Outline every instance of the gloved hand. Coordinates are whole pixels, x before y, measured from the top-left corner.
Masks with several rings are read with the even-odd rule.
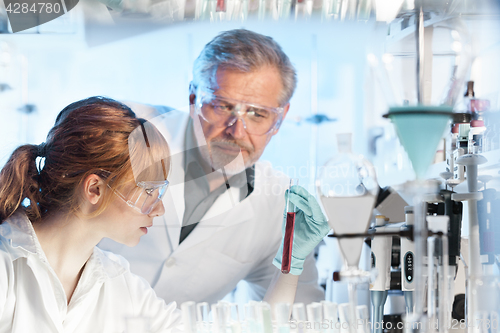
[[[303,269],[303,265],[306,258],[314,249],[319,242],[327,235],[330,229],[326,218],[323,214],[317,201],[307,190],[300,186],[295,185],[291,187],[290,192],[287,190],[285,194],[285,201],[289,198],[290,202],[294,204],[296,208],[296,212],[292,252],[291,269],[289,274],[300,275]],[[286,222],[284,221],[282,227],[282,238],[281,245],[272,263],[281,270],[283,251],[283,246]],[[285,210],[285,217],[287,213]]]

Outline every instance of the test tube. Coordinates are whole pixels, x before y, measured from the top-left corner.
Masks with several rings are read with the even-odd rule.
[[[256,309],[257,302],[253,301],[251,301],[247,304],[245,304],[245,320],[247,328],[248,333],[258,333],[259,329],[257,324],[257,320]]]
[[[321,326],[323,319],[323,308],[321,304],[322,303],[314,302],[306,306],[307,310],[308,321],[312,324],[312,328],[311,332],[318,333],[321,331]]]
[[[207,322],[209,321],[209,304],[206,302],[202,302],[197,304],[197,319],[198,321]]]
[[[230,321],[230,305],[228,302],[220,301],[216,304],[212,304],[212,315],[214,319],[214,325],[215,329],[212,331],[215,333],[225,333],[231,328]]]
[[[262,20],[266,19],[266,0],[259,0],[258,15],[258,20],[262,21]]]
[[[184,329],[186,333],[196,333],[197,329],[196,324],[196,306],[195,302],[191,301],[187,301],[189,302],[184,302],[181,306],[182,316],[184,324]]]
[[[260,302],[257,306],[258,311],[257,312],[257,319],[258,323],[262,325],[262,330],[259,332],[264,333],[273,333],[273,330],[271,314],[271,309],[269,304],[265,302]]]
[[[328,326],[328,329],[325,330],[325,333],[339,333],[339,327],[338,308],[338,304],[327,301],[320,301],[323,306],[323,313],[324,319]]]
[[[196,306],[197,314],[197,318],[198,332],[206,333],[210,332],[209,310],[210,308],[208,303],[206,302],[201,302],[203,303],[198,303]]]
[[[356,317],[357,323],[356,321],[356,326],[358,333],[370,333],[368,321],[369,323],[369,316],[368,309],[366,305],[358,305],[356,308]]]
[[[302,303],[295,303],[293,306],[292,311],[292,315],[294,319],[300,322],[301,321],[303,322],[307,320],[306,318],[306,314],[305,305]]]
[[[230,312],[228,313],[229,317],[229,325],[232,333],[238,333],[242,331],[242,327],[241,326],[238,305],[230,302],[228,310]]]
[[[226,12],[226,1],[224,0],[217,0],[216,5],[216,12]]]
[[[313,0],[296,0],[295,5],[295,20],[300,19],[306,19],[306,20],[311,18],[313,7]]]
[[[342,303],[344,304],[340,304],[338,308],[339,312],[340,332],[343,333],[349,333],[352,324],[349,317],[350,309],[350,304],[348,303]]]
[[[290,272],[292,255],[293,239],[295,220],[296,213],[295,208],[295,204],[291,203],[288,196],[286,204],[286,215],[284,218],[285,227],[285,231],[283,247],[283,252],[281,270],[282,274],[287,274]],[[290,179],[290,184],[288,190],[289,194],[292,186],[298,184],[298,179]]]
[[[279,333],[289,333],[290,331],[289,319],[290,313],[290,304],[288,303],[278,303],[274,306],[276,322],[278,330]]]

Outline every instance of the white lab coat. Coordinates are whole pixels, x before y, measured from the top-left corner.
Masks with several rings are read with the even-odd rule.
[[[0,333],[25,333],[29,332],[44,333],[81,333],[98,332],[113,333],[125,331],[125,317],[151,317],[151,332],[175,332],[182,330],[179,311],[174,303],[166,305],[164,301],[158,298],[144,279],[130,273],[127,262],[123,258],[96,248],[87,263],[69,304],[62,286],[41,248],[31,223],[23,213],[17,213],[0,225]]]
[[[132,272],[143,276],[153,287],[159,296],[168,302],[175,301],[179,304],[186,301],[206,301],[212,303],[219,300],[232,291],[240,280],[247,280],[253,293],[252,298],[262,299],[277,268],[271,264],[280,244],[284,205],[284,194],[289,182],[287,177],[273,169],[269,163],[257,163],[255,169],[255,184],[253,193],[240,202],[238,188],[231,188],[219,197],[190,235],[179,246],[179,239],[184,211],[184,161],[185,135],[189,117],[188,113],[157,107],[156,114],[161,114],[151,121],[158,127],[168,142],[173,156],[171,172],[169,177],[170,185],[164,199],[165,213],[162,217],[154,218],[153,225],[137,246],[132,248],[107,240],[100,243],[100,247],[122,255],[130,262]],[[317,283],[317,271],[312,253],[306,260],[303,273],[300,277],[296,300],[307,303],[324,299],[324,293]],[[134,111],[142,116],[155,114],[154,109],[143,111],[133,106]]]

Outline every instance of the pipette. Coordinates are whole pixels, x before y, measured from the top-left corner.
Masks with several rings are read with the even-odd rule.
[[[283,255],[282,260],[281,271],[283,274],[287,274],[290,272],[291,266],[293,239],[295,220],[296,213],[294,204],[290,202],[289,198],[288,196],[286,204],[286,216],[284,216],[285,230],[283,249]],[[288,191],[289,195],[291,187],[298,184],[298,179],[290,179],[290,183]]]

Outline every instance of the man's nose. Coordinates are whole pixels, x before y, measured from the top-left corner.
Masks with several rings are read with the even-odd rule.
[[[233,138],[238,139],[244,138],[247,135],[246,130],[244,126],[244,120],[241,118],[237,118],[234,124],[226,128],[226,133],[231,135]]]

